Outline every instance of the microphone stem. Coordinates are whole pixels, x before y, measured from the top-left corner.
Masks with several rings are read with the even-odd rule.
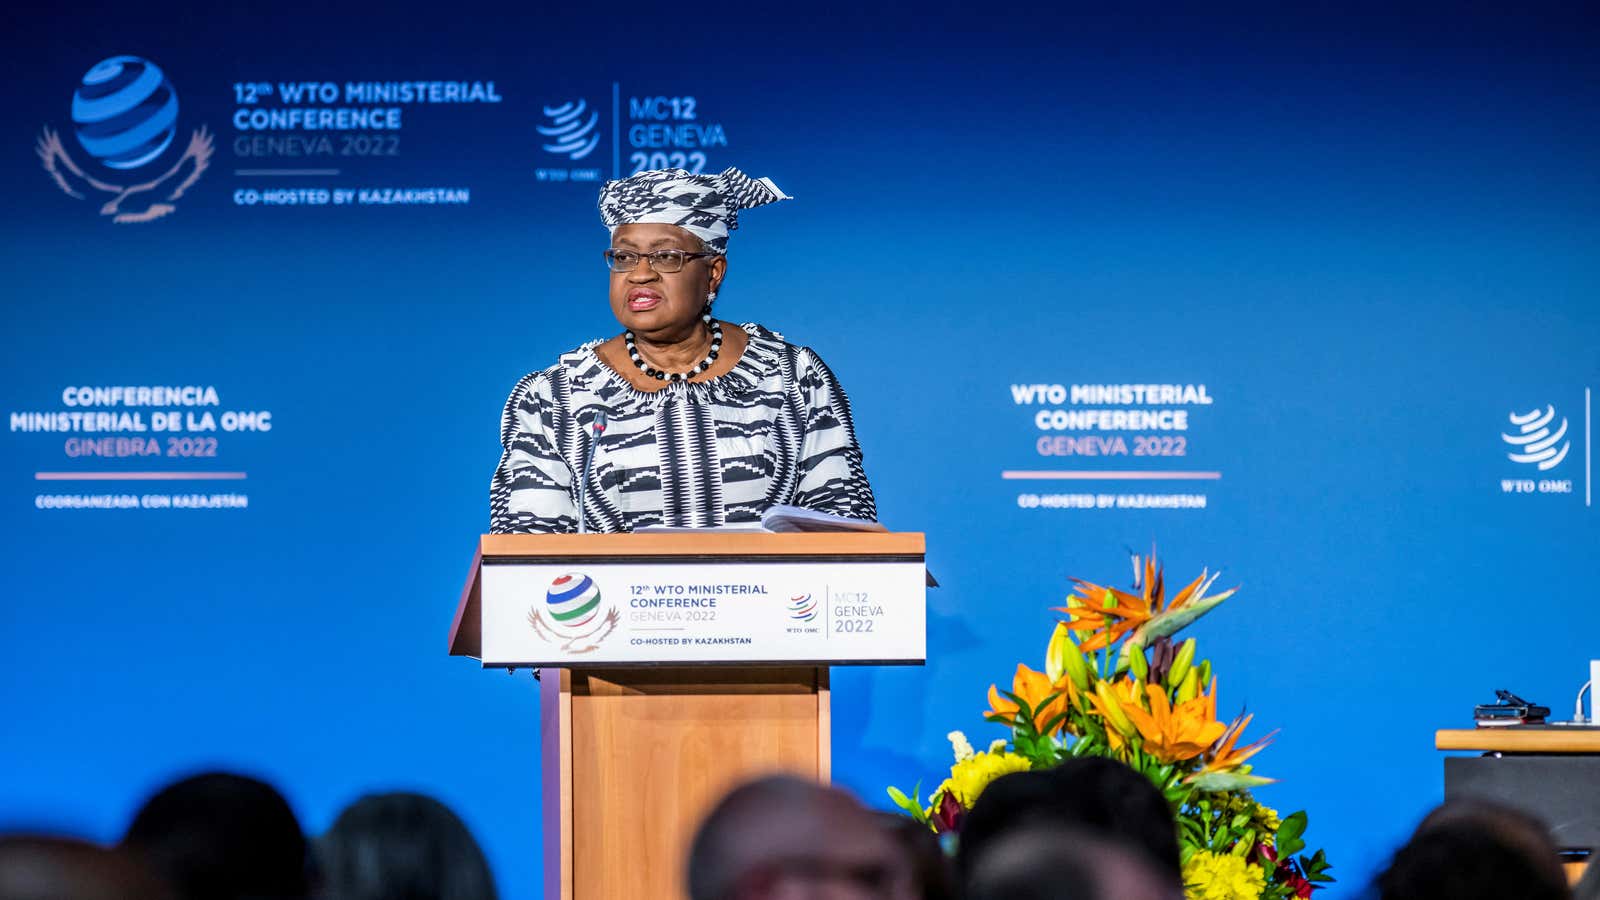
[[[597,444],[605,429],[604,414],[597,414],[596,419],[591,425],[592,437],[585,455],[585,462],[577,496],[578,534],[588,534],[588,525],[586,519],[586,500]]]

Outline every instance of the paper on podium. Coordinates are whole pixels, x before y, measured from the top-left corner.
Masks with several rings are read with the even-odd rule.
[[[770,507],[762,516],[761,524],[768,530],[774,532],[831,532],[854,531],[886,532],[886,528],[877,521],[850,518],[833,514],[786,505]]]
[[[823,512],[785,505],[779,505],[770,508],[761,519],[765,530],[776,533],[790,532],[887,532],[887,528],[875,520],[854,519]],[[927,586],[938,587],[939,583],[929,570],[924,578]]]
[[[685,533],[698,532],[733,533],[772,533],[769,529],[758,523],[738,523],[730,525],[701,527],[683,526],[650,525],[634,529],[633,533],[640,534]]]

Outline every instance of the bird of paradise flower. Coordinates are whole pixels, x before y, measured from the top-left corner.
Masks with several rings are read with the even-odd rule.
[[[1142,562],[1134,556],[1136,593],[1073,578],[1074,588],[1065,605],[1054,610],[1068,614],[1068,627],[1084,635],[1078,644],[1084,651],[1091,651],[1110,647],[1126,635],[1129,639],[1121,648],[1119,664],[1125,663],[1134,648],[1142,648],[1159,638],[1173,635],[1233,595],[1237,587],[1215,594],[1208,593],[1220,575],[1206,570],[1169,600],[1166,596],[1164,573],[1153,550]]]

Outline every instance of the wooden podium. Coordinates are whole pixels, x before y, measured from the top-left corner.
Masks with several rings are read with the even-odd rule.
[[[918,664],[925,656],[924,535],[905,533],[735,533],[719,532],[603,535],[485,535],[481,541],[450,632],[450,654],[479,658],[485,667],[540,668],[545,895],[548,900],[614,900],[621,897],[685,897],[683,866],[694,830],[707,809],[734,784],[760,774],[788,772],[827,781],[830,776],[829,666],[839,664]]]

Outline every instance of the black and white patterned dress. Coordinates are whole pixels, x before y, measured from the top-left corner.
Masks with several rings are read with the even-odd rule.
[[[757,522],[769,506],[787,504],[863,520],[877,517],[873,495],[864,473],[846,396],[823,361],[811,349],[793,345],[759,325],[745,324],[749,345],[731,371],[702,383],[675,382],[656,392],[638,391],[596,357],[597,340],[562,355],[553,367],[523,377],[506,403],[501,431],[504,452],[490,484],[492,533],[561,533],[577,531],[575,496],[590,439],[586,407],[604,407],[610,420],[596,448],[585,510],[591,531],[626,532],[649,525],[700,527]]]

